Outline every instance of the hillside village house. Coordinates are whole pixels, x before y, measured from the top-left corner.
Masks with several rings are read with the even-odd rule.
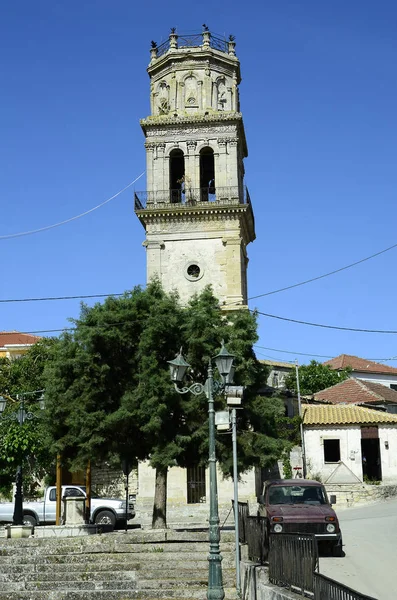
[[[0,358],[4,358],[13,359],[18,358],[26,352],[34,344],[39,341],[40,337],[15,331],[0,331]]]
[[[385,385],[368,381],[351,378],[340,383],[320,391],[313,395],[313,399],[322,403],[341,404],[354,404],[366,406],[370,408],[381,410],[391,413],[397,414],[397,391]]]
[[[325,365],[329,366],[331,369],[338,370],[350,367],[352,371],[349,377],[372,382],[382,384],[391,388],[397,390],[397,368],[354,356],[343,354],[323,363]]]
[[[308,471],[313,477],[318,477],[326,484],[353,484],[362,482],[379,481],[388,484],[397,484],[397,415],[353,404],[322,404],[317,403],[302,405],[306,459]]]

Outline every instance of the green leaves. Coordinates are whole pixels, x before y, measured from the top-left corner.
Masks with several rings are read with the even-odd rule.
[[[43,412],[38,405],[37,401],[41,394],[28,394],[44,388],[44,366],[50,362],[53,349],[57,341],[53,339],[42,339],[30,348],[26,353],[16,360],[0,359],[0,395],[5,394],[16,400],[18,395],[25,399],[25,410],[33,413],[35,419],[27,420],[22,426],[15,420],[8,419],[18,411],[19,403],[9,402],[4,413],[4,419],[0,419],[0,484],[1,492],[7,494],[15,478],[15,473],[17,466],[25,462],[24,488],[27,496],[34,486],[36,480],[41,478],[52,469],[54,459],[49,451],[47,435],[43,419]]]
[[[299,375],[300,391],[302,395],[310,395],[342,382],[349,377],[351,370],[350,368],[342,369],[337,371],[332,369],[327,365],[325,365],[314,360],[312,360],[309,365],[303,365],[299,367]],[[296,392],[297,390],[295,370],[290,373],[286,379],[287,388]]]

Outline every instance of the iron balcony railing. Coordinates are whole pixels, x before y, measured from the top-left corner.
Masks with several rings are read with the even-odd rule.
[[[240,192],[239,186],[232,186],[230,187],[212,187],[198,188],[176,189],[157,191],[150,191],[134,192],[135,200],[135,210],[138,211],[148,209],[154,209],[184,207],[189,208],[195,206],[200,206],[204,207],[211,203],[222,205],[251,204],[248,188],[244,187]]]
[[[184,35],[177,35],[177,48],[190,47],[199,47],[203,45],[203,35],[201,32],[200,34]],[[223,52],[228,53],[229,48],[228,41],[225,39],[211,34],[209,37],[209,43],[210,47]],[[170,40],[168,39],[157,47],[157,57],[159,57],[166,53],[170,48]]]

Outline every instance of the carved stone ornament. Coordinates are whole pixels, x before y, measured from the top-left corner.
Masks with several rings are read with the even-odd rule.
[[[230,133],[234,133],[236,129],[234,125],[226,125],[222,126],[216,126],[194,127],[182,127],[176,128],[148,129],[148,136],[153,137],[174,136],[183,137],[187,135],[206,134]]]
[[[186,143],[188,152],[189,154],[194,152],[196,148],[197,144],[197,142],[192,140],[188,140]]]

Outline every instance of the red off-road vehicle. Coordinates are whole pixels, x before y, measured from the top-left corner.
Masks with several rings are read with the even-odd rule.
[[[342,537],[337,516],[331,505],[336,503],[335,495],[330,497],[331,503],[329,502],[325,488],[320,482],[302,479],[280,480],[265,481],[263,489],[263,495],[258,498],[259,506],[258,514],[267,518],[268,532],[277,534],[288,533],[314,534],[318,542],[323,542],[327,543],[334,556],[342,556]]]

